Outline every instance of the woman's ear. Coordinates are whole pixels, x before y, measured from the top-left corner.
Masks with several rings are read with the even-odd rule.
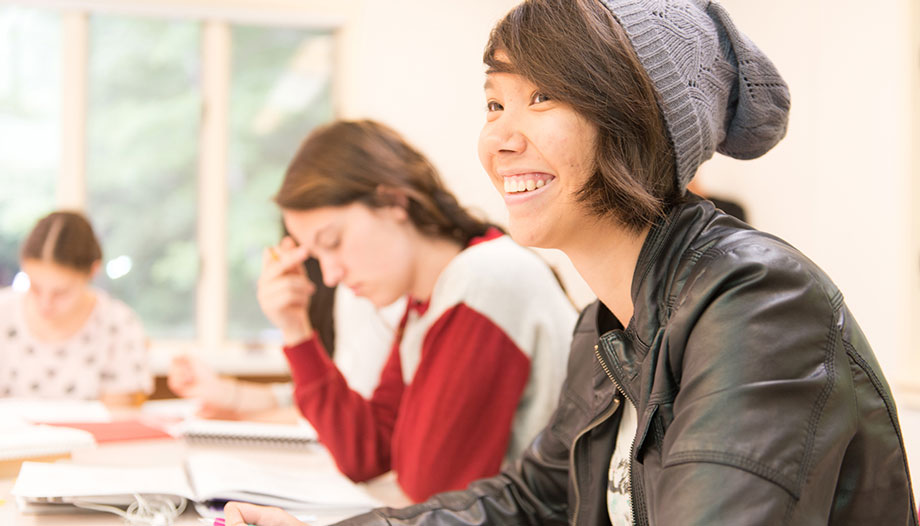
[[[101,269],[102,265],[102,260],[97,260],[92,263],[89,272],[89,280],[92,281],[97,275]]]
[[[381,185],[376,188],[376,195],[377,203],[383,207],[392,208],[396,218],[404,220],[408,218],[408,213],[409,199],[407,194],[402,190],[398,188],[388,187]]]

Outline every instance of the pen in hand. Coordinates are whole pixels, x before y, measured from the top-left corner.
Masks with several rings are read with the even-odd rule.
[[[225,519],[221,517],[218,517],[213,519],[203,518],[199,518],[199,522],[208,526],[226,526]],[[307,516],[302,516],[298,517],[299,519],[307,522],[316,520],[316,516],[309,515]],[[249,526],[257,526],[251,524]]]
[[[199,522],[200,522],[209,526],[225,526],[225,518],[218,517],[213,519],[203,518],[199,518]],[[256,526],[254,525],[247,525],[250,526]]]

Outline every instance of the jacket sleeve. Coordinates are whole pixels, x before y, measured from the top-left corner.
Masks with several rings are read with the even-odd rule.
[[[644,462],[661,462],[661,474],[642,488],[651,524],[804,524],[827,523],[842,458],[855,430],[855,412],[846,352],[840,353],[839,323],[842,298],[803,258],[782,247],[751,246],[707,253],[689,278],[670,321],[666,345],[685,351],[669,355],[673,363],[659,364],[659,374],[666,370],[676,378],[680,389],[673,402],[649,403],[662,427],[652,427],[645,436],[663,432],[660,452],[646,452]]]
[[[315,337],[293,347],[284,348],[289,362],[294,383],[294,399],[301,413],[316,429],[321,442],[328,448],[341,472],[355,481],[364,481],[386,472],[391,468],[391,440],[404,387],[401,378],[398,352],[391,352],[372,398],[368,400],[349,388],[347,382],[323,349],[321,344]]]
[[[475,481],[464,490],[437,494],[420,504],[400,509],[382,508],[343,521],[337,526],[367,526],[388,525],[415,526],[472,525],[539,524],[549,526],[562,526],[567,524],[568,443],[554,434],[552,421],[534,440],[528,449],[512,464],[507,465],[499,475]]]

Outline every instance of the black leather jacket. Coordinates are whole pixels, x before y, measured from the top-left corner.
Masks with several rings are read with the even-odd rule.
[[[421,504],[400,510],[382,509],[348,520],[346,524],[454,525],[609,524],[606,505],[608,468],[618,428],[622,396],[627,396],[638,409],[638,427],[632,450],[631,489],[635,525],[892,525],[917,524],[905,453],[893,398],[869,345],[830,279],[814,264],[783,241],[750,228],[715,209],[710,202],[692,199],[651,230],[640,254],[632,286],[635,313],[625,330],[602,304],[595,303],[585,310],[573,336],[567,379],[551,421],[522,456],[498,476],[474,482],[466,491],[441,494]]]

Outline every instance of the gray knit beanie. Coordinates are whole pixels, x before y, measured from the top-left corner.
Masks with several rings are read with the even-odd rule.
[[[772,63],[749,39],[738,31],[724,8],[717,3],[705,0],[601,0],[625,31],[641,63],[655,86],[676,159],[678,183],[683,190],[702,163],[712,157],[714,151],[739,159],[752,159],[763,155],[781,140],[786,132],[790,99],[788,88]]]

